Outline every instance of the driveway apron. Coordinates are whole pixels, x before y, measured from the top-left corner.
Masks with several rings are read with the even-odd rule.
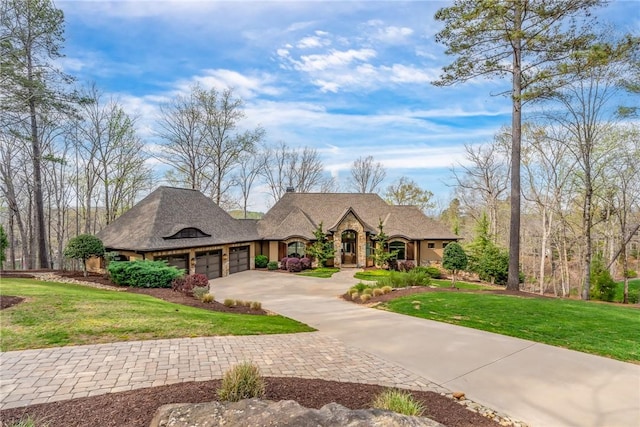
[[[526,422],[531,426],[593,426],[640,427],[640,366],[506,336],[397,314],[365,307],[341,300],[338,296],[359,280],[352,278],[356,270],[344,269],[329,279],[312,278],[276,272],[248,271],[212,281],[211,286],[217,300],[232,298],[260,301],[265,308],[305,323],[351,346],[398,364],[414,373],[450,390],[465,392],[470,399]]]

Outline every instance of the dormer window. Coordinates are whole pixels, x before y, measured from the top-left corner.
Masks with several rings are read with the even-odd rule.
[[[164,238],[167,239],[178,239],[191,238],[195,238],[212,237],[209,235],[196,228],[190,227],[189,228],[185,228],[179,231],[175,234],[171,236]]]

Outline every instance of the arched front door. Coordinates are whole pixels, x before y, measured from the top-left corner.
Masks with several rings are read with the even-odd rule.
[[[351,230],[347,230],[342,233],[341,239],[342,243],[342,265],[355,265],[357,262],[357,232]]]

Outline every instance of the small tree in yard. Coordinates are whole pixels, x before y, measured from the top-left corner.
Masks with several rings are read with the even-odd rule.
[[[93,256],[100,257],[104,255],[105,251],[104,245],[100,239],[92,235],[86,234],[81,234],[71,239],[68,243],[64,251],[64,257],[72,259],[77,259],[82,261],[83,271],[85,278],[87,275],[86,260]]]
[[[389,262],[397,257],[399,251],[388,252],[388,244],[389,236],[384,233],[382,220],[380,218],[378,227],[379,231],[377,235],[374,239],[376,242],[372,257],[373,257],[375,265],[379,267],[383,267],[389,263]]]
[[[326,267],[326,261],[334,256],[335,250],[332,241],[329,241],[323,229],[323,223],[321,222],[314,232],[315,242],[306,248],[307,254],[313,257],[317,260],[320,267]]]
[[[451,272],[452,276],[452,287],[455,287],[456,276],[459,271],[465,269],[467,265],[468,259],[466,254],[464,250],[461,245],[456,242],[450,242],[445,248],[443,254],[443,267]]]

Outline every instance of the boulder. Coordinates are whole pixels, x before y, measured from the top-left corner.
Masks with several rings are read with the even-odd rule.
[[[174,404],[161,406],[157,411],[149,427],[186,427],[190,426],[207,427],[219,426],[234,427],[265,427],[269,426],[288,427],[334,427],[338,426],[359,427],[444,427],[443,425],[425,417],[406,416],[392,412],[375,409],[361,410],[351,410],[341,405],[334,403],[327,404],[318,410],[306,408],[293,401],[282,401],[276,402],[257,399],[248,399],[237,402],[213,402],[194,404]]]

